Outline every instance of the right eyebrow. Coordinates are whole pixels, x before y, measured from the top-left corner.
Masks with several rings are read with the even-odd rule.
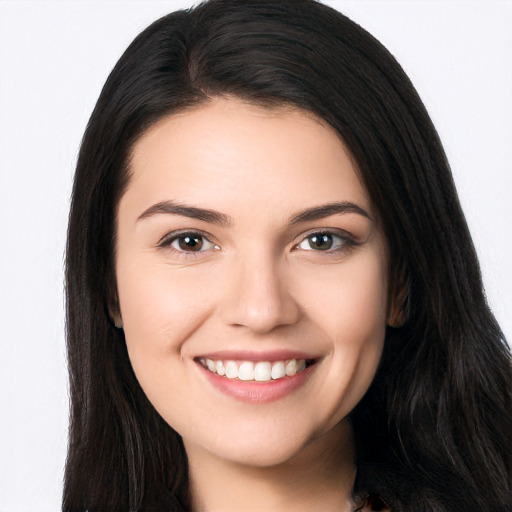
[[[372,219],[368,212],[360,206],[352,202],[343,201],[341,202],[329,203],[306,209],[292,216],[289,224],[294,224],[322,219],[332,215],[350,213],[358,214],[372,221]]]
[[[229,216],[223,213],[213,210],[196,207],[184,204],[176,203],[172,201],[164,201],[155,204],[147,209],[137,218],[137,222],[148,218],[158,214],[170,214],[183,216],[219,225],[223,227],[233,226],[233,219]]]

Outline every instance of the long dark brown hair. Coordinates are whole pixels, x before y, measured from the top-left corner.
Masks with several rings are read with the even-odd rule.
[[[66,512],[97,511],[189,510],[187,458],[179,435],[159,416],[141,390],[130,365],[123,333],[113,325],[109,312],[115,305],[116,206],[129,182],[129,153],[140,136],[161,117],[228,95],[263,106],[294,105],[326,120],[340,135],[355,160],[362,179],[382,222],[391,255],[390,283],[403,294],[403,327],[388,329],[381,364],[371,388],[351,416],[357,448],[356,498],[377,492],[397,511],[505,512],[511,504],[511,440],[512,436],[511,361],[506,342],[485,300],[477,258],[439,137],[411,82],[389,52],[366,31],[336,11],[311,0],[212,0],[190,10],[177,11],[153,23],[134,40],[111,72],[89,122],[80,151],[73,189],[66,259],[67,331],[71,403],[69,449],[65,473],[63,508]]]

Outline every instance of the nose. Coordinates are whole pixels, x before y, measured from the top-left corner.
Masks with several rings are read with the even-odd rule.
[[[267,333],[278,327],[294,324],[298,321],[300,309],[298,304],[287,287],[283,269],[281,265],[270,257],[265,256],[237,262],[235,266],[230,268],[228,280],[229,285],[225,287],[224,296],[221,305],[221,315],[224,322],[234,326],[243,326],[258,334]]]

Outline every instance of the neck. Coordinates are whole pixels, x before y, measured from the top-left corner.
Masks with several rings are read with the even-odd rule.
[[[267,467],[253,466],[219,459],[195,446],[191,446],[185,441],[189,461],[190,485],[194,512],[230,512],[263,511],[267,512],[289,510],[296,512],[309,512],[315,510],[321,510],[327,512],[347,512],[355,509],[351,496],[355,475],[354,450],[350,426],[345,420],[329,433],[311,442],[297,455],[275,466]]]

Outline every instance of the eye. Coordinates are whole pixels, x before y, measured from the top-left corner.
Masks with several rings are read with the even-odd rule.
[[[295,246],[298,249],[309,251],[327,251],[332,252],[340,250],[350,245],[353,245],[353,241],[347,237],[342,236],[331,232],[315,232],[310,234],[301,242]]]
[[[217,250],[220,248],[208,239],[205,235],[197,232],[183,232],[179,233],[172,233],[163,239],[158,245],[162,247],[169,247],[173,250],[180,253],[196,253],[205,252],[211,250]]]

